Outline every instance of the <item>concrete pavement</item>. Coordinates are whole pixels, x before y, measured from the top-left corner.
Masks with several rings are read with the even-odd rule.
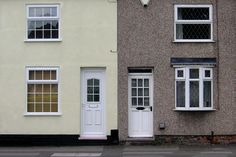
[[[170,145],[166,146],[86,146],[64,147],[0,147],[0,157],[236,157],[236,145],[222,145],[208,146],[210,145],[202,146],[185,146]]]

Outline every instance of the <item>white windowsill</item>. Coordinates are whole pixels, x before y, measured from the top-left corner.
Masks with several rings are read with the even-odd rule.
[[[62,42],[62,39],[60,38],[58,39],[25,39],[24,42]]]
[[[24,116],[60,116],[63,114],[61,112],[49,113],[37,112],[39,113],[25,113]]]
[[[196,112],[194,111],[198,112],[201,111],[205,112],[216,111],[216,109],[210,109],[212,108],[208,109],[183,109],[185,108],[181,109],[177,108],[179,109],[173,109],[174,111],[178,111],[191,112]]]
[[[214,43],[217,41],[211,40],[174,40],[173,43]]]

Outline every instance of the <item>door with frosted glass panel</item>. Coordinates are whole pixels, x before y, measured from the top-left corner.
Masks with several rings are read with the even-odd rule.
[[[81,124],[82,122],[81,129],[81,137],[95,138],[99,138],[100,137],[105,136],[104,117],[105,119],[104,110],[104,87],[105,71],[103,70],[83,70],[82,73],[82,79],[81,83],[82,89],[81,94],[82,92],[82,113]]]
[[[152,74],[130,74],[129,77],[129,89],[128,87],[129,93],[128,103],[129,109],[129,137],[152,137],[153,135],[153,99],[152,95],[153,91],[153,83]]]

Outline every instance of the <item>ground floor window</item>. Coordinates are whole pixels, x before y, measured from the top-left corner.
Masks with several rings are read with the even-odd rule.
[[[59,111],[58,106],[58,83],[59,85],[58,76],[58,68],[39,68],[35,67],[37,68],[27,68],[27,112],[30,113],[54,113]]]
[[[187,67],[176,68],[175,71],[175,99],[176,109],[193,110],[205,110],[212,109],[213,107],[213,79],[212,68],[199,67],[185,66]]]

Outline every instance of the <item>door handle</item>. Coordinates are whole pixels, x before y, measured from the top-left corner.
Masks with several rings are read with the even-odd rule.
[[[150,111],[152,111],[152,106],[150,106]]]

